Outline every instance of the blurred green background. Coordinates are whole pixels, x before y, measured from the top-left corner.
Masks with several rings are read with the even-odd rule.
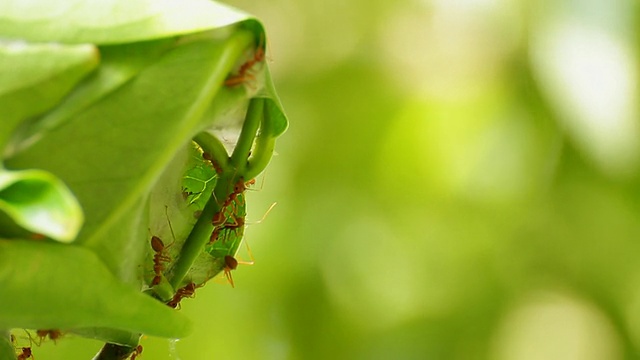
[[[263,223],[249,226],[245,234],[257,264],[239,267],[233,274],[237,288],[213,282],[183,302],[182,310],[197,326],[193,335],[177,342],[145,337],[143,359],[557,359],[640,359],[640,156],[638,46],[639,2],[630,0],[447,0],[353,1],[239,0],[226,2],[262,18],[269,34],[269,59],[273,77],[291,122],[264,177],[262,190],[248,193],[249,220],[259,220],[274,201],[279,203]],[[34,350],[38,360],[90,358],[101,344],[72,338]]]

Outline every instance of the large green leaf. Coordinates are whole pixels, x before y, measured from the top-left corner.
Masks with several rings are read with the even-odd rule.
[[[38,0],[13,0],[0,2],[0,34],[8,38],[16,38],[35,42],[92,43],[100,45],[129,43],[169,37],[220,28],[249,19],[248,15],[218,3],[206,0],[147,0],[133,1],[111,0],[72,0],[63,2]]]
[[[0,69],[3,69],[0,79],[0,148],[4,148],[5,143],[9,136],[16,126],[26,118],[49,109],[59,102],[79,81],[98,65],[98,54],[95,47],[90,45],[32,44],[17,41],[0,42]]]
[[[82,247],[48,243],[43,243],[33,246],[33,241],[20,241],[0,240],[0,264],[9,264],[15,259],[21,259],[21,267],[0,266],[0,282],[3,286],[4,296],[0,297],[0,307],[2,311],[0,318],[0,328],[24,327],[29,328],[61,328],[68,329],[101,326],[166,337],[179,338],[188,334],[190,327],[187,321],[181,316],[160,303],[117,280],[94,253]]]
[[[72,188],[87,214],[85,224],[78,241],[84,245],[95,249],[101,253],[113,248],[131,251],[127,245],[132,239],[112,234],[110,230],[113,226],[120,227],[120,221],[134,215],[129,212],[151,189],[169,161],[194,136],[213,121],[202,116],[211,103],[235,58],[251,42],[251,33],[240,31],[227,40],[201,40],[173,48],[129,82],[93,106],[51,131],[37,143],[8,161],[13,168],[35,167],[48,170],[58,175]],[[128,253],[111,252],[105,260],[113,271],[120,271],[120,265]],[[56,157],[49,156],[52,147],[57,149]],[[234,101],[243,101],[238,95]],[[158,86],[164,89],[158,92]]]

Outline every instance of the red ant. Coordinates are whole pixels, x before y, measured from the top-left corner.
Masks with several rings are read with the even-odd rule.
[[[153,267],[155,275],[151,283],[151,286],[156,286],[161,282],[162,278],[162,273],[165,269],[165,265],[162,263],[168,263],[172,261],[172,258],[166,254],[165,250],[174,243],[167,246],[165,246],[163,242],[160,238],[156,236],[152,236],[151,241],[151,247],[155,253],[153,257],[154,267]],[[168,216],[168,208],[169,207],[165,206],[165,213],[171,232],[173,238],[175,243],[175,235]]]
[[[225,210],[228,206],[232,205],[231,202],[240,193],[244,192],[248,186],[255,184],[255,178],[245,183],[241,178],[234,187],[234,192],[229,197],[219,212],[215,214],[212,220],[212,224],[214,225],[214,229],[211,235],[209,245],[217,241],[219,234],[222,229],[233,229],[244,226],[246,223],[244,216],[224,217]],[[252,224],[255,224],[261,223],[266,217],[276,204],[277,203],[273,203],[260,220]]]
[[[259,45],[255,51],[254,56],[248,60],[248,61],[241,65],[237,75],[231,76],[225,80],[224,85],[229,87],[233,86],[238,85],[254,78],[253,74],[249,74],[249,70],[257,63],[263,61],[265,57],[265,53],[264,49]]]
[[[171,261],[171,257],[165,254],[165,246],[161,239],[156,236],[152,236],[151,241],[151,246],[155,253],[153,258],[154,264],[154,269],[155,275],[152,281],[151,286],[156,286],[161,282],[162,274],[165,267],[163,263],[167,263]]]
[[[130,358],[131,360],[135,360],[140,354],[141,356],[142,350],[143,352],[143,348],[141,345],[137,345],[133,352],[132,353]]]
[[[209,243],[210,244],[215,243],[213,242],[217,241],[221,228],[217,227],[214,227],[214,229],[211,235]]]
[[[195,291],[199,286],[192,282],[177,290],[174,296],[167,304],[169,307],[175,308],[179,306],[182,299],[187,297],[191,298],[195,296]]]
[[[39,339],[39,341],[38,346],[42,344],[42,343],[46,338],[48,336],[50,340],[54,341],[54,344],[62,335],[62,334],[60,330],[50,329],[52,330],[36,330],[36,333]]]
[[[234,257],[230,255],[226,255],[224,258],[225,265],[223,269],[224,275],[227,280],[233,288],[235,288],[233,279],[230,271],[237,269],[238,264],[252,265],[254,264],[253,257],[250,250],[248,246],[245,241],[250,258],[251,257],[252,261],[248,262],[243,261],[239,261]]]
[[[219,175],[223,173],[223,169],[222,168],[213,158],[211,154],[207,152],[203,152],[202,156],[203,158],[204,159],[210,162],[214,168],[217,174]]]
[[[30,347],[22,347],[21,349],[22,353],[17,356],[17,360],[25,360],[30,358],[35,359],[35,358],[32,353],[32,351]]]
[[[228,218],[225,216],[225,212],[230,206],[234,206],[233,202],[234,202],[238,194],[242,193],[246,190],[249,185],[255,184],[255,179],[249,181],[245,183],[242,177],[234,186],[234,190],[228,197],[221,207],[219,211],[213,216],[212,220],[213,228],[226,227]],[[232,223],[230,227],[237,227],[243,225],[244,223],[238,225],[238,218],[235,218],[234,223]],[[212,234],[212,238],[214,237]]]
[[[228,205],[227,206],[226,201],[224,206],[215,214],[214,215],[212,219],[212,223],[214,227],[218,228],[222,226],[226,223],[227,218],[225,216],[224,212]]]
[[[32,352],[31,347],[23,347],[19,348],[19,349],[15,347],[16,339],[16,338],[12,333],[10,336],[10,340],[13,345],[14,343],[14,349],[15,349],[22,352],[21,353],[17,355],[17,360],[25,360],[30,358],[35,359]],[[28,332],[26,333],[29,335],[29,340],[31,346],[32,340]]]
[[[232,196],[236,196],[238,194],[242,193],[247,190],[250,186],[255,185],[256,181],[255,179],[252,179],[246,182],[245,182],[243,178],[240,178],[236,184],[234,186],[234,190],[232,194]]]
[[[224,274],[224,275],[232,287],[233,288],[235,287],[231,273],[231,270],[235,270],[238,266],[238,262],[234,257],[230,255],[226,255],[224,259],[225,265],[224,270],[223,268]]]

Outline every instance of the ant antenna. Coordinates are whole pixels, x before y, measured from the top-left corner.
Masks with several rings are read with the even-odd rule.
[[[176,239],[172,225],[168,215],[168,207],[169,206],[165,205],[165,213],[167,220],[174,242],[176,241]]]

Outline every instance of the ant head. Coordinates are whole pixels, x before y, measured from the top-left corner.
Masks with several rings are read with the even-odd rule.
[[[246,190],[246,188],[244,180],[241,176],[234,186],[234,193],[240,193]]]

